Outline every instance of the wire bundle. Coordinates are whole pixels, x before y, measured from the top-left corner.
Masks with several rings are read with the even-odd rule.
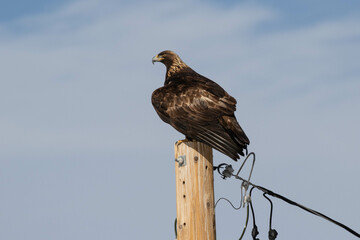
[[[228,199],[222,197],[217,200],[215,207],[220,200],[226,200],[235,210],[239,210],[243,206],[247,208],[247,214],[245,226],[239,239],[240,240],[242,239],[247,228],[248,221],[249,215],[249,205],[252,213],[253,222],[253,226],[252,233],[253,240],[260,240],[256,238],[259,233],[256,224],[254,211],[252,203],[251,195],[254,188],[255,188],[263,192],[263,196],[270,202],[270,210],[269,229],[268,236],[270,240],[275,240],[278,234],[276,230],[272,228],[272,222],[273,204],[271,200],[267,195],[283,200],[287,203],[298,207],[317,216],[321,217],[339,226],[352,234],[360,239],[360,234],[355,231],[347,226],[317,211],[295,202],[287,198],[264,187],[254,184],[250,182],[251,177],[255,163],[255,153],[251,152],[247,156],[236,174],[233,174],[234,170],[231,165],[224,163],[214,167],[222,177],[224,179],[229,178],[233,176],[237,179],[242,181],[241,188],[241,198],[240,205],[237,209]],[[247,160],[251,156],[253,156],[253,160],[251,170],[249,176],[247,180],[239,176],[242,169]],[[249,186],[252,186],[250,192],[247,196],[246,194]],[[224,168],[222,172],[220,170]]]

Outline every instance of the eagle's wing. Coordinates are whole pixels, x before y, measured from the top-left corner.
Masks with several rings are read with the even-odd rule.
[[[250,142],[236,120],[234,115],[236,100],[225,92],[221,87],[216,84],[215,86],[206,86],[201,83],[196,84],[169,84],[155,91],[152,96],[152,104],[162,120],[168,123],[187,137],[205,143],[223,153],[227,155],[235,160],[239,158],[238,154],[243,155],[243,151]]]

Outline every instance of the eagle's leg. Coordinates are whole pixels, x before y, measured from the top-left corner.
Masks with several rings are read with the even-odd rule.
[[[187,136],[185,136],[185,139],[181,140],[179,140],[174,144],[178,145],[182,143],[194,141],[196,141],[191,138]]]

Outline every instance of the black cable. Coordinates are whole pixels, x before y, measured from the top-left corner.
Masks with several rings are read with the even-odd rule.
[[[220,172],[220,170],[223,166],[228,167],[226,166],[231,166],[231,165],[224,163],[221,164],[217,166],[213,166],[213,171],[217,170],[219,174],[220,175],[221,175],[224,180],[226,177],[225,175],[224,177],[224,174]]]
[[[347,231],[360,239],[360,234],[349,227],[323,214],[317,211],[304,206],[291,200],[264,187],[251,183],[250,180],[254,165],[255,161],[255,153],[250,152],[245,159],[236,175],[232,174],[233,170],[231,165],[224,163],[214,168],[215,171],[216,169],[224,179],[233,176],[237,179],[243,181],[246,185],[246,189],[249,185],[253,186],[250,192],[255,188],[256,188],[269,195],[280,199],[290,204],[298,207],[317,216],[321,217],[346,230]],[[238,176],[247,159],[252,155],[253,157],[253,162],[251,170],[249,176],[248,180],[243,179],[242,177]],[[253,207],[250,200],[251,211],[252,210],[254,228],[253,229],[253,239],[256,239],[257,226],[255,224],[255,219]],[[277,234],[275,230],[274,230],[271,237],[269,231],[269,239],[275,239]],[[225,165],[225,169],[221,174],[220,169]],[[272,203],[269,198],[264,195],[270,202],[272,207]],[[270,229],[271,227],[271,218],[270,220]],[[272,209],[271,211],[271,217],[272,215]],[[250,195],[251,198],[251,192]],[[245,192],[246,195],[246,190]],[[240,205],[241,207],[241,202]]]
[[[355,236],[359,238],[360,238],[360,234],[355,231],[349,227],[325,215],[317,211],[304,206],[289,199],[266,188],[258,185],[256,185],[250,182],[248,182],[248,184],[272,196],[280,199],[290,204],[298,207],[317,216],[321,217],[339,226]],[[246,180],[236,175],[233,175],[234,177],[243,181],[247,181]]]
[[[175,239],[177,239],[177,218],[175,218],[174,227],[175,235]]]
[[[270,240],[275,240],[278,234],[276,230],[274,229],[272,229],[272,218],[273,208],[273,204],[271,200],[267,197],[265,192],[264,191],[263,195],[270,203],[270,214],[269,225],[269,229],[268,236]]]
[[[251,212],[252,212],[253,223],[252,236],[253,240],[258,240],[260,239],[256,238],[259,233],[258,230],[255,219],[254,209],[253,208],[252,201],[250,201]],[[251,199],[252,196],[252,192],[255,187],[252,187],[249,194]]]
[[[250,205],[252,214],[253,222],[253,226],[256,226],[255,216],[253,207],[252,202],[253,201],[250,201]],[[249,194],[251,198],[252,192],[255,187],[252,187]]]
[[[263,195],[270,203],[270,213],[269,226],[269,230],[273,229],[272,228],[272,218],[273,208],[273,204],[271,200],[267,197],[265,192],[264,191]]]

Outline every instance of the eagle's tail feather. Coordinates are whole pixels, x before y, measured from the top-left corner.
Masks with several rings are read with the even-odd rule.
[[[239,153],[240,155],[244,156],[243,150],[245,149],[246,151],[246,156],[247,154],[247,146],[250,142],[248,138],[238,123],[235,116],[234,115],[232,116],[222,116],[219,120],[220,123],[223,128],[228,134],[231,138],[241,149]]]
[[[236,161],[239,157],[239,155],[240,155],[244,156],[243,151],[243,147],[238,144],[232,140],[230,136],[226,135],[223,134],[223,132],[212,130],[207,129],[204,127],[202,127],[202,131],[201,136],[203,141],[219,151],[230,157]]]
[[[197,137],[198,137],[200,141],[207,144],[213,148],[219,151],[228,156],[236,161],[237,161],[238,157],[239,158],[237,154],[234,154],[234,151],[223,145],[219,143],[214,139],[204,135],[205,134],[199,133]]]

